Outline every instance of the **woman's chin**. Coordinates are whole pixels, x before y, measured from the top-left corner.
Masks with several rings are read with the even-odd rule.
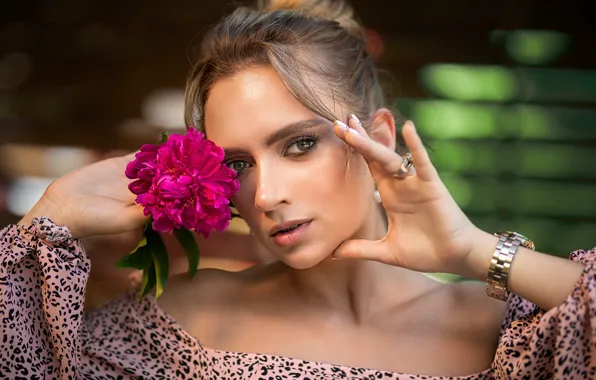
[[[279,260],[291,268],[299,270],[303,270],[312,268],[329,259],[329,255],[321,255],[313,254],[311,250],[309,253],[300,253],[296,252],[291,254],[286,254],[282,256],[278,256]]]

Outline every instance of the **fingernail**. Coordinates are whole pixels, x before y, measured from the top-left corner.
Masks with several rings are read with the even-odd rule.
[[[362,123],[361,122],[355,114],[350,114],[350,116],[349,117],[353,119],[359,124],[362,126]]]
[[[335,123],[341,128],[345,130],[348,130],[349,128],[346,124],[339,120],[336,120]]]
[[[416,130],[416,128],[414,122],[410,120],[408,120],[408,122],[413,129]]]
[[[354,129],[353,128],[349,128],[348,131],[350,133],[357,136],[360,136],[360,133]]]

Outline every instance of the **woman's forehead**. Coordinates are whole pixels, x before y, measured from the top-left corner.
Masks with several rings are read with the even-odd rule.
[[[314,113],[296,99],[287,88],[274,70],[270,68],[258,68],[242,71],[231,77],[220,80],[213,85],[205,106],[205,132],[211,140],[222,146],[233,144],[262,135],[267,135],[288,124],[305,119],[310,119],[314,117]]]
[[[314,112],[295,98],[274,69],[270,67],[257,67],[240,71],[232,76],[218,80],[212,87],[204,108],[205,131],[208,138],[220,145],[238,146],[239,142],[252,141],[263,135],[268,135],[289,124],[320,117]],[[324,104],[331,110],[339,111],[338,119],[343,117],[343,108],[329,99],[322,98]]]

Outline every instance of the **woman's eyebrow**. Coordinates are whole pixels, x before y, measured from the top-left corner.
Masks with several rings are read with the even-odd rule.
[[[232,148],[224,148],[224,161],[228,159],[231,156],[236,156],[241,155],[246,153],[246,150],[242,149]]]
[[[266,146],[268,147],[298,132],[316,127],[325,122],[327,120],[320,118],[314,118],[291,123],[278,130],[268,137],[266,141]]]
[[[311,118],[313,119],[302,120],[297,122],[291,123],[287,125],[275,132],[267,138],[266,142],[266,146],[269,147],[282,140],[292,135],[301,131],[311,129],[321,125],[328,120],[321,118]],[[247,152],[243,149],[233,148],[224,148],[224,153],[226,158],[232,156],[244,154]]]

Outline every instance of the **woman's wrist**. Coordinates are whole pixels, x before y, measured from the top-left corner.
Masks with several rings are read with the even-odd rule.
[[[461,273],[458,274],[470,279],[482,281],[486,281],[493,253],[497,245],[499,238],[487,232],[477,229],[474,234],[472,249],[466,257],[464,268]]]
[[[57,225],[68,227],[73,238],[79,238],[77,229],[72,226],[64,216],[63,212],[63,208],[59,207],[56,203],[51,201],[45,197],[42,197],[31,209],[18,223],[19,225],[30,226],[35,218],[39,218],[44,217],[48,218]]]
[[[512,262],[506,286],[509,291],[533,303],[546,310],[560,304],[569,294],[583,271],[583,265],[572,261],[533,251],[523,247],[519,247]],[[474,234],[475,235],[473,247],[466,259],[462,269],[458,274],[475,280],[486,281],[492,257],[500,238],[478,229]]]

